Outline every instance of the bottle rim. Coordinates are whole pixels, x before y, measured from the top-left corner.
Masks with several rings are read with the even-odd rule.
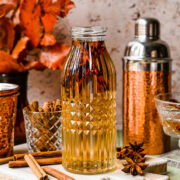
[[[106,37],[107,28],[100,26],[92,26],[86,27],[76,26],[78,27],[73,27],[71,33],[72,31],[72,39],[87,40],[93,41],[94,40],[104,40],[105,35]]]
[[[8,96],[16,94],[17,95],[19,95],[19,89],[20,89],[19,85],[15,84],[7,83],[0,83],[0,97]]]

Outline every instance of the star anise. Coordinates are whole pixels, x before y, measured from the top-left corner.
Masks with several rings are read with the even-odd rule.
[[[126,147],[118,147],[117,150],[117,158],[120,159],[125,159],[123,158],[128,157],[129,151],[129,146],[124,146]]]
[[[143,170],[147,167],[148,164],[147,164],[143,162],[139,159],[135,159],[133,160],[130,158],[126,158],[127,164],[123,164],[124,166],[125,167],[121,170],[126,173],[130,173],[134,176],[137,175],[141,175],[143,174]]]
[[[141,152],[145,150],[141,147],[145,144],[143,142],[137,143],[135,140],[134,144],[130,143],[129,144],[131,149],[136,152]]]
[[[137,142],[133,143],[135,144],[129,143],[130,147],[129,147],[134,153],[133,152],[131,157],[130,155],[129,157],[133,159],[133,157],[132,156],[139,157],[143,157],[146,155],[143,153],[144,149],[142,148],[144,144],[143,142],[138,143]]]
[[[119,159],[123,159],[127,157],[133,159],[133,160],[136,159],[140,159],[141,161],[145,161],[145,157],[144,159],[145,154],[143,153],[144,149],[142,147],[144,143],[143,142],[139,143],[135,142],[134,144],[130,143],[129,142],[130,146],[126,146],[122,148],[121,147],[117,148],[117,158]]]

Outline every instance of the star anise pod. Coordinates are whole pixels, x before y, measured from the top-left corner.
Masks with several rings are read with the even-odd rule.
[[[117,158],[119,159],[123,159],[127,157],[133,159],[133,160],[136,159],[140,159],[141,161],[145,161],[145,157],[144,159],[145,154],[143,153],[144,149],[142,148],[143,144],[143,142],[142,142],[138,144],[137,143],[136,141],[134,144],[130,143],[129,142],[130,146],[126,146],[122,148],[120,147],[117,148]]]
[[[121,170],[126,173],[130,173],[134,176],[137,175],[141,175],[143,174],[143,170],[149,165],[143,162],[139,159],[135,159],[133,160],[130,158],[126,158],[127,164],[123,164],[124,166],[125,167]]]
[[[131,149],[136,152],[141,152],[145,150],[141,147],[145,144],[143,142],[137,143],[135,140],[134,144],[130,143],[129,144]]]
[[[124,146],[126,147],[118,147],[117,150],[117,158],[119,159],[123,159],[128,156],[129,152],[129,146]]]
[[[130,148],[133,152],[134,153],[130,154],[131,155],[127,157],[131,157],[129,158],[134,159],[135,156],[135,158],[138,157],[143,157],[146,155],[142,152],[145,150],[141,147],[145,144],[143,142],[137,143],[138,142],[133,143],[135,144],[129,143],[130,145],[129,150]]]
[[[142,161],[140,162],[145,162],[146,158],[145,157],[144,158],[145,154],[140,152],[140,153],[133,151],[129,151],[129,152],[126,157],[133,159],[131,160],[137,160],[135,159]]]

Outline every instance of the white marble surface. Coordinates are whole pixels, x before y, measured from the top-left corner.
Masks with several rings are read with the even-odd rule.
[[[119,169],[113,172],[105,174],[97,175],[83,175],[73,174],[66,171],[62,166],[63,165],[53,165],[49,167],[52,167],[70,176],[75,178],[77,180],[121,180],[167,180],[169,179],[168,176],[155,175],[155,174],[148,173],[147,172],[145,176],[135,176],[135,177],[126,174],[120,170]],[[0,180],[35,180],[37,179],[29,167],[21,168],[8,168],[8,165],[6,164],[2,165],[0,165]],[[28,145],[25,144],[21,145],[15,146],[15,153],[22,153],[27,152],[27,146]],[[49,180],[55,180],[56,178],[51,177],[53,176],[48,176]],[[119,166],[120,167],[119,163],[117,166],[118,167]]]

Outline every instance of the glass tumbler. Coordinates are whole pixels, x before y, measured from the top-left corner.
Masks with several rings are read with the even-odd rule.
[[[7,157],[13,155],[14,138],[15,122],[17,107],[17,98],[19,94],[18,89],[19,91],[19,86],[14,84],[2,83],[0,83],[0,157]]]
[[[31,152],[51,151],[61,150],[62,143],[61,136],[61,111],[49,112],[36,112],[28,111],[24,109],[23,111],[25,122],[26,134],[26,138],[28,146],[28,151]]]

